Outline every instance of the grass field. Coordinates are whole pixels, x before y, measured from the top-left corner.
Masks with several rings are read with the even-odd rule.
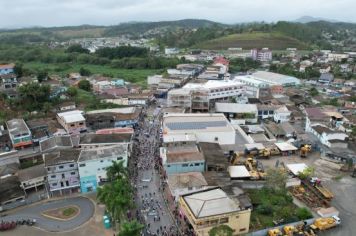
[[[252,33],[234,34],[203,42],[195,47],[205,49],[211,49],[218,50],[236,47],[245,49],[258,48],[263,48],[265,47],[276,50],[282,50],[288,48],[288,47],[297,48],[301,50],[307,48],[307,45],[293,38],[284,35],[279,33],[260,33],[254,32]]]
[[[53,64],[39,63],[25,63],[23,68],[30,69],[41,70],[45,70],[49,71],[49,74],[57,74],[63,76],[69,73],[78,72],[81,67],[88,69],[94,74],[98,74],[105,75],[118,78],[121,78],[129,82],[145,86],[146,82],[147,76],[152,75],[163,72],[162,70],[148,69],[125,69],[113,68],[109,66],[98,65],[84,64]]]

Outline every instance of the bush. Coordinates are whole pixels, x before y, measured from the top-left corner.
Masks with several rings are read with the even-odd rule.
[[[272,213],[273,211],[273,209],[271,205],[266,204],[263,204],[259,205],[256,209],[256,210],[259,214],[268,215]]]
[[[81,80],[80,82],[79,80],[78,87],[81,89],[89,92],[90,90],[91,92],[91,85],[89,81],[87,80]]]
[[[312,218],[312,215],[310,211],[306,208],[298,208],[296,211],[296,216],[297,216],[299,220],[304,220]]]

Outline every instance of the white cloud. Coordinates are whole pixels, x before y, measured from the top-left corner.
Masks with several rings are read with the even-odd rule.
[[[0,27],[23,26],[55,26],[88,24],[103,25],[110,25],[130,21],[149,21],[172,20],[190,18],[208,19],[226,23],[233,23],[255,21],[266,21],[293,20],[304,15],[356,22],[356,16],[353,11],[356,7],[356,0],[300,0],[296,1],[288,0],[55,0],[0,0],[0,9],[5,9],[0,16]]]

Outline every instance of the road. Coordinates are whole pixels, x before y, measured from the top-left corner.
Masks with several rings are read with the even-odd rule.
[[[136,195],[136,199],[137,208],[136,217],[141,219],[141,222],[144,223],[145,227],[144,231],[145,235],[176,235],[177,230],[174,225],[171,215],[165,201],[163,193],[164,185],[162,184],[163,180],[158,167],[159,165],[159,132],[160,124],[159,113],[154,116],[152,108],[148,109],[146,118],[140,122],[140,126],[136,129],[137,135],[137,139],[134,143],[132,159],[134,159],[133,167],[129,170],[134,173],[134,184],[137,190]],[[151,117],[150,121],[147,117]]]
[[[0,222],[1,220],[8,221],[14,221],[24,219],[36,219],[36,227],[49,232],[60,232],[72,230],[80,226],[89,220],[93,216],[95,207],[91,200],[87,198],[83,197],[76,197],[59,200],[54,200],[32,205],[32,206],[21,208],[3,217],[0,217]],[[62,221],[48,218],[41,215],[43,211],[69,206],[70,205],[75,205],[80,208],[80,212],[77,216],[70,220]]]

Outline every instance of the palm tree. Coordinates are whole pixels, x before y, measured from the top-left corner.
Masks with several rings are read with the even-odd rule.
[[[134,220],[130,222],[126,222],[122,224],[121,229],[118,235],[119,236],[140,236],[141,231],[144,227],[143,225],[139,223],[135,220]]]
[[[109,179],[112,181],[116,179],[120,179],[122,178],[127,179],[128,177],[128,173],[127,168],[125,168],[123,164],[124,162],[125,161],[121,161],[119,162],[113,161],[112,165],[108,167],[106,172],[107,174],[108,179]]]

